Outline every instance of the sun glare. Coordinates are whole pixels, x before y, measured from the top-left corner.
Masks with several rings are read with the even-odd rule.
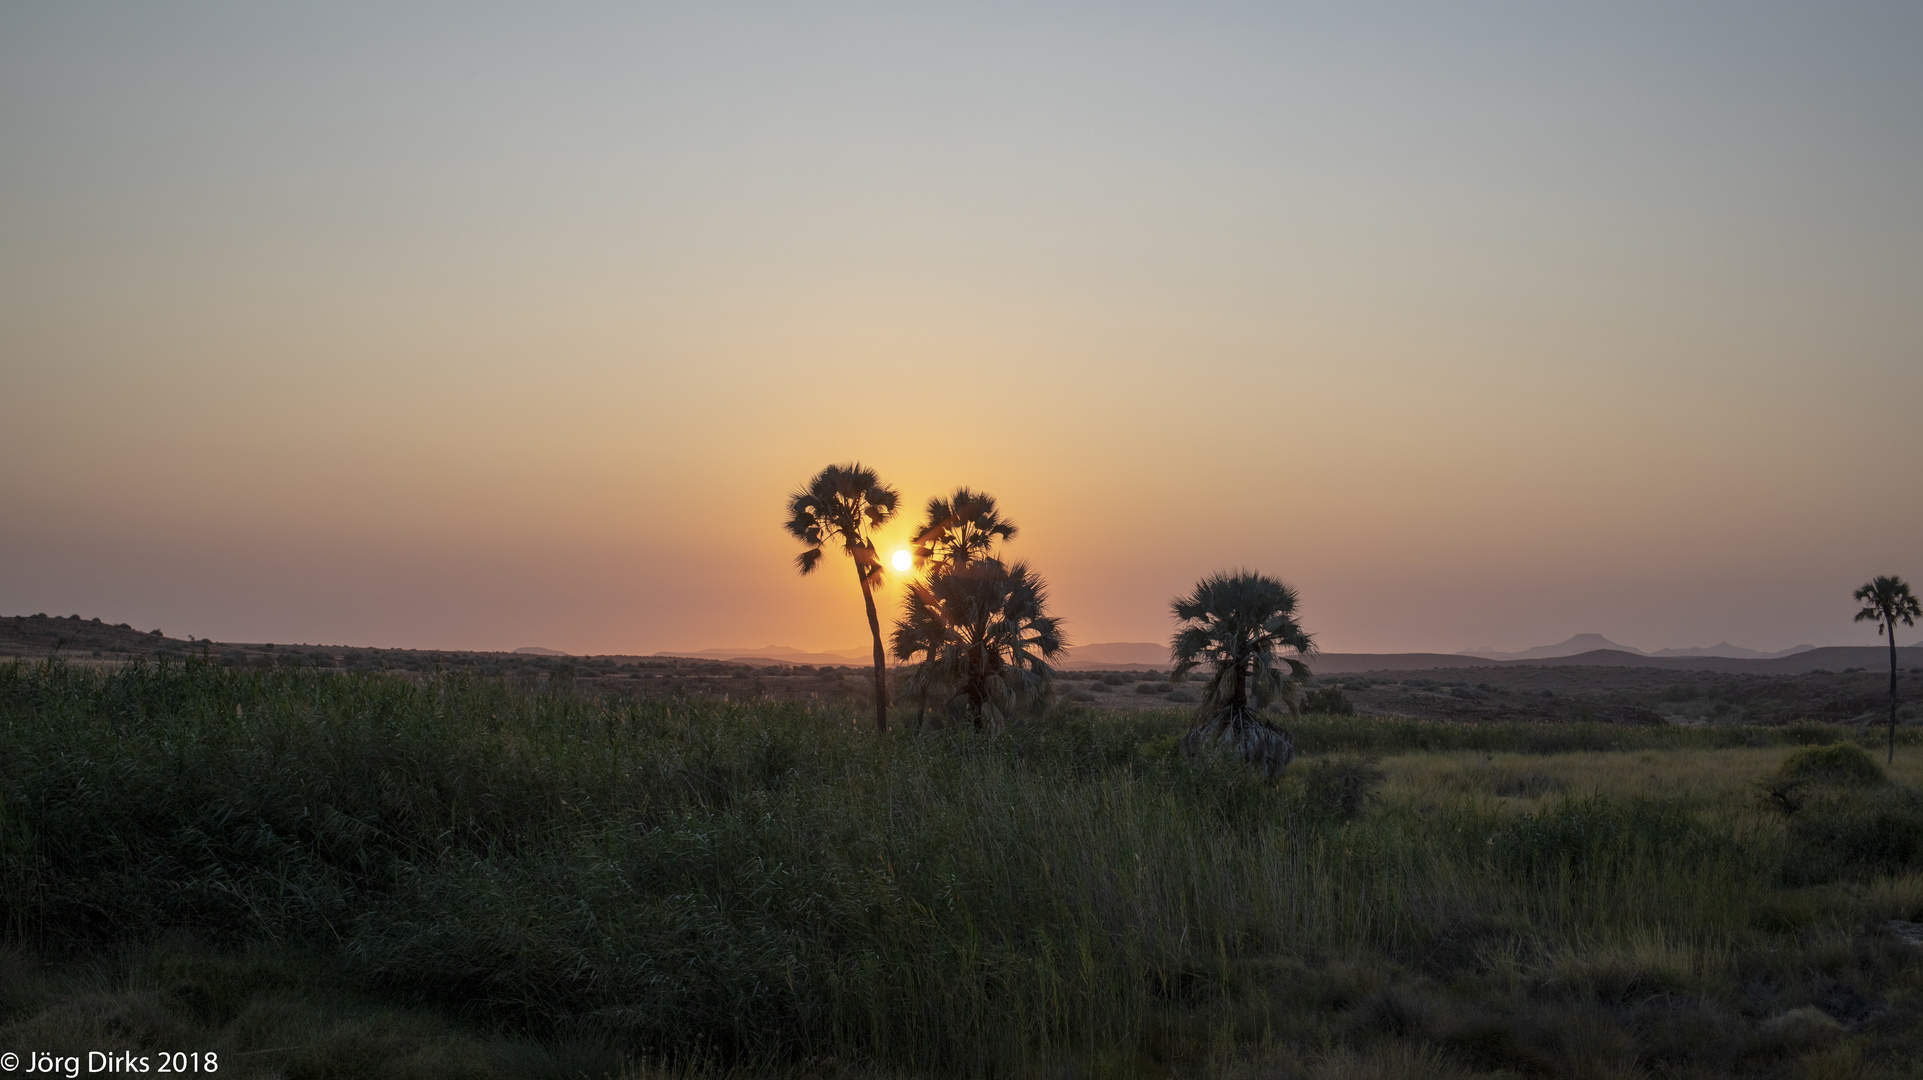
[[[891,564],[894,570],[901,573],[907,573],[912,568],[912,557],[909,551],[904,549],[895,551],[891,557]]]

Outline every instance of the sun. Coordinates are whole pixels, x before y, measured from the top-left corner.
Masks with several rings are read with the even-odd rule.
[[[911,553],[904,549],[892,553],[890,562],[894,570],[900,573],[906,573],[912,568],[913,562]]]

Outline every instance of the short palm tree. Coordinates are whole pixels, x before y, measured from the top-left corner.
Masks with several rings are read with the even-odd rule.
[[[1314,651],[1313,637],[1297,623],[1298,592],[1275,578],[1245,570],[1213,574],[1201,580],[1191,595],[1173,600],[1171,608],[1180,625],[1171,642],[1172,681],[1181,681],[1195,668],[1207,665],[1211,674],[1195,721],[1180,743],[1182,753],[1193,756],[1208,740],[1224,743],[1273,781],[1295,756],[1288,734],[1261,716],[1265,707],[1280,700],[1292,715],[1296,714],[1294,688],[1311,673],[1301,659]],[[1292,650],[1296,656],[1280,655],[1283,649]]]
[[[854,562],[865,605],[873,646],[876,715],[878,730],[886,731],[888,709],[885,656],[873,590],[883,570],[870,531],[892,518],[899,500],[896,491],[880,482],[876,472],[857,463],[827,466],[789,500],[788,532],[809,546],[795,559],[800,573],[806,576],[818,566],[827,545],[838,541]]]
[[[1923,608],[1907,583],[1895,576],[1879,576],[1854,591],[1853,598],[1865,603],[1855,617],[1855,621],[1877,621],[1879,635],[1887,635],[1890,652],[1890,713],[1887,761],[1893,765],[1894,742],[1898,705],[1898,677],[1895,629],[1898,620],[1907,626],[1914,626],[1916,617],[1923,617]]]
[[[964,566],[991,555],[997,542],[1011,539],[1019,532],[1015,523],[1002,518],[993,496],[962,487],[946,498],[938,496],[928,500],[924,522],[917,531],[913,555],[916,566],[925,567],[932,576],[950,568]]]
[[[894,654],[899,661],[915,663],[903,686],[925,703],[931,694],[946,690],[948,705],[963,708],[978,730],[998,724],[1021,706],[1044,698],[1055,674],[1049,661],[1067,648],[1058,618],[1046,614],[1046,584],[1023,562],[1008,564],[987,557],[936,575],[912,587],[892,639]]]

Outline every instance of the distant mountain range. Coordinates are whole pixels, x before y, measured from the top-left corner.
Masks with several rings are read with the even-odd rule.
[[[760,647],[718,648],[687,651],[670,651],[653,654],[657,656],[667,656],[794,665],[829,666],[869,666],[873,659],[867,648],[829,651],[806,651],[785,646],[769,645]]]
[[[1449,654],[1427,653],[1368,654],[1322,653],[1310,662],[1318,673],[1470,667],[1499,663],[1559,660],[1579,665],[1690,667],[1690,661],[1704,661],[1704,666],[1721,670],[1791,671],[1881,664],[1877,647],[1819,647],[1804,645],[1772,653],[1721,643],[1710,647],[1669,648],[1648,652],[1618,643],[1600,634],[1584,632],[1559,643],[1512,652],[1484,648]],[[664,652],[655,655],[767,664],[866,667],[871,662],[866,649],[807,651],[782,645]],[[1055,667],[1068,670],[1166,670],[1170,664],[1167,644],[1146,642],[1109,642],[1075,646]],[[1762,667],[1750,668],[1744,663],[1768,662]]]
[[[1457,654],[1495,660],[1551,659],[1575,656],[1599,650],[1610,650],[1641,656],[1746,659],[1775,659],[1813,650],[1816,646],[1805,644],[1774,652],[1767,652],[1735,646],[1725,642],[1706,647],[1666,648],[1650,652],[1615,642],[1598,633],[1580,633],[1558,644],[1538,646],[1515,652],[1504,652],[1488,648],[1464,650]]]

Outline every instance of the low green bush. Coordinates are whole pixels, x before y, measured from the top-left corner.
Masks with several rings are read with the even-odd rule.
[[[1786,780],[1804,780],[1812,783],[1845,786],[1872,786],[1884,784],[1887,779],[1881,767],[1860,747],[1842,742],[1826,745],[1808,746],[1789,755],[1779,770],[1779,775]]]
[[[1340,687],[1331,686],[1314,690],[1304,695],[1300,706],[1302,712],[1335,716],[1347,716],[1354,715],[1355,709],[1352,703],[1348,700]]]
[[[1923,869],[1923,796],[1912,790],[1892,787],[1833,791],[1804,805],[1789,821],[1781,880],[1797,886],[1823,884],[1841,880],[1862,880]]]

